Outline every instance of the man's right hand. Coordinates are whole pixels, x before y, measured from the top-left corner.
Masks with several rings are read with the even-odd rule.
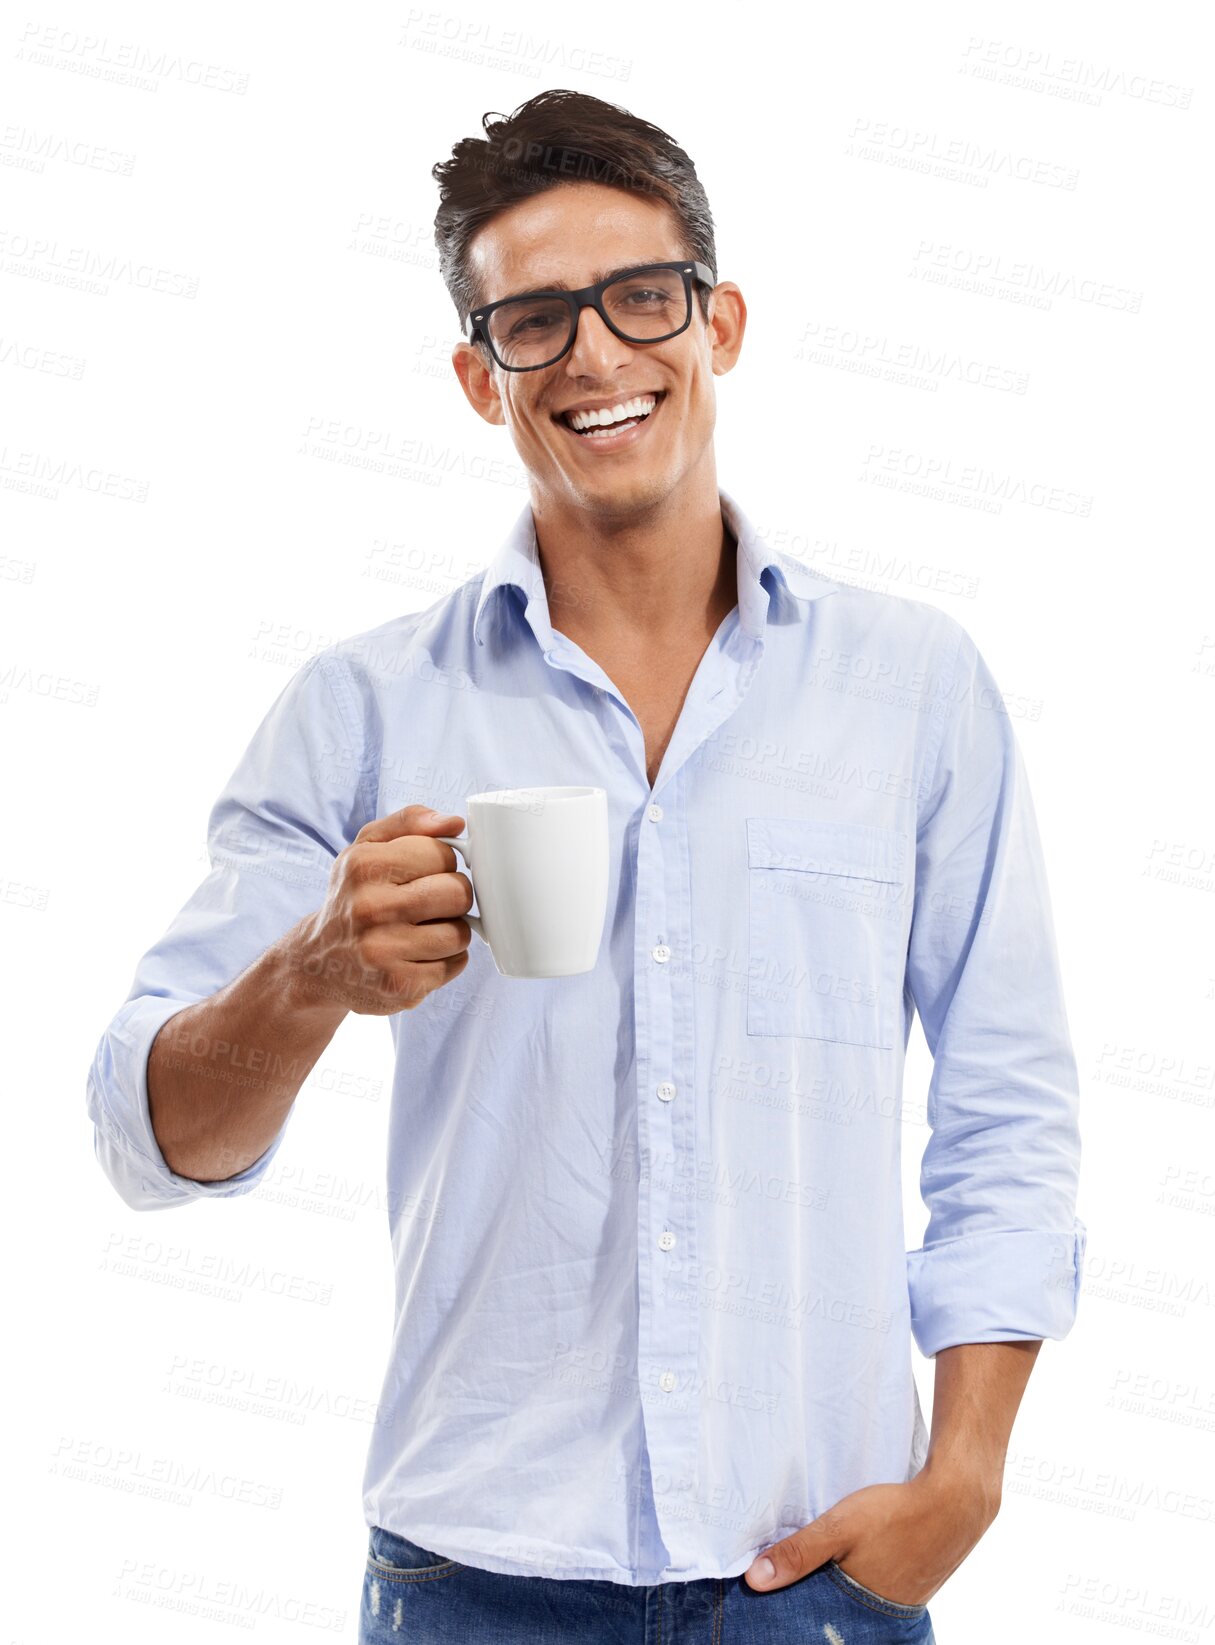
[[[418,803],[367,823],[334,862],[324,904],[291,931],[286,941],[294,994],[300,1005],[339,1006],[357,1014],[383,1016],[410,1009],[465,969],[472,930],[462,917],[473,905],[472,887],[452,848],[429,835],[460,835],[465,820],[457,815],[435,815]]]

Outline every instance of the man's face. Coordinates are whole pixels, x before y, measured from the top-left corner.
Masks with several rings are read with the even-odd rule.
[[[477,347],[462,341],[453,351],[453,364],[471,403],[488,422],[505,423],[536,490],[559,505],[622,518],[665,499],[704,462],[713,480],[711,442],[715,419],[714,375],[730,370],[741,347],[746,311],[738,287],[722,281],[711,296],[707,325],[693,284],[692,322],[678,336],[656,343],[628,343],[615,336],[592,308],[582,308],[576,338],[568,353],[549,368],[507,372]],[[560,285],[578,289],[613,269],[681,259],[677,222],[666,205],[646,195],[590,183],[563,184],[514,205],[489,222],[472,241],[469,258],[482,302]],[[609,437],[572,431],[563,414],[575,408],[609,406],[652,395],[658,404],[633,430]]]

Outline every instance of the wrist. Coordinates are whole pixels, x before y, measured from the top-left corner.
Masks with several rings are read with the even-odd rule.
[[[965,1498],[982,1515],[993,1519],[1000,1508],[1003,1480],[1003,1458],[997,1460],[968,1453],[934,1453],[930,1450],[918,1477],[926,1489],[954,1501]]]
[[[304,1023],[324,1023],[337,1027],[350,1010],[333,981],[326,978],[323,965],[315,959],[307,937],[312,918],[308,915],[267,951],[266,959],[273,967],[281,1009],[286,1016]]]

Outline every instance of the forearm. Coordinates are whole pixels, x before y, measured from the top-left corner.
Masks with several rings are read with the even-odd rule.
[[[930,1443],[923,1472],[931,1477],[961,1477],[981,1491],[993,1510],[999,1505],[1005,1460],[1013,1424],[1042,1341],[1025,1341],[961,1344],[937,1352]]]
[[[346,1015],[346,1007],[305,994],[299,972],[297,926],[222,990],[170,1017],[153,1040],[147,1067],[149,1115],[158,1145],[171,1171],[206,1183],[223,1180],[241,1173],[263,1155],[277,1135],[301,1086]]]

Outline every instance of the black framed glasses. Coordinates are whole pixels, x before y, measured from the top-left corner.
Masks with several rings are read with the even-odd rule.
[[[549,290],[502,299],[475,310],[465,319],[464,330],[469,342],[484,341],[498,364],[507,371],[538,370],[555,364],[573,346],[582,307],[592,306],[615,336],[628,343],[662,342],[683,332],[692,320],[692,280],[711,289],[716,285],[711,271],[703,262],[682,260],[637,266],[577,291]]]

